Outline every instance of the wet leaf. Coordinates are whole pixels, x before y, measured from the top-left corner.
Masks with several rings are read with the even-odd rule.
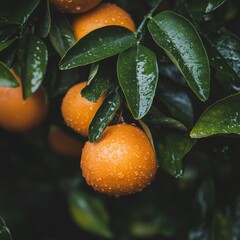
[[[159,84],[158,89],[157,95],[161,100],[163,102],[166,104],[173,117],[185,124],[186,126],[191,127],[192,127],[193,123],[193,106],[191,100],[186,91],[169,82],[165,81],[161,81],[161,84]]]
[[[101,135],[104,130],[114,118],[118,111],[120,107],[121,103],[121,97],[117,90],[108,96],[107,97],[96,113],[89,127],[89,141],[91,142],[95,142],[99,139]]]
[[[210,88],[210,71],[208,59],[205,49],[198,34],[196,30],[193,26],[188,20],[181,16],[173,12],[167,11],[159,14],[154,17],[150,20],[148,24],[148,28],[154,40],[160,47],[164,49],[167,54],[181,72],[185,78],[191,88],[201,101],[205,101],[208,99]]]
[[[6,48],[2,51],[0,53],[0,61],[4,63],[6,66],[10,67],[13,61],[18,45],[16,41],[10,46],[12,47]]]
[[[111,82],[112,78],[112,71],[108,71],[108,69],[107,65],[102,63],[102,64],[99,65],[98,70],[95,74],[95,76],[91,79],[90,83],[89,80],[86,86],[81,92],[82,96],[90,101],[95,102],[97,102],[100,97],[110,89],[114,86],[113,82]]]
[[[167,132],[162,132],[160,137],[155,141],[155,148],[158,160],[159,166],[161,168],[169,174],[177,178],[182,177],[183,173],[183,166],[182,162],[183,158],[191,149],[194,145],[195,145],[196,141],[191,139],[183,133],[175,131],[165,131]]]
[[[44,37],[44,38],[49,34],[51,25],[51,18],[49,5],[49,1],[47,0],[43,0],[44,1],[41,1],[40,15],[39,13],[40,19],[37,21],[39,22],[36,28],[36,34],[40,37]]]
[[[135,119],[141,119],[149,110],[152,104],[155,93],[156,88],[158,79],[158,69],[157,62],[155,54],[151,50],[140,45],[137,45],[121,53],[119,56],[117,67],[118,79],[121,87],[126,99],[127,103],[132,114]]]
[[[158,109],[153,106],[152,106],[148,113],[147,114],[143,119],[145,122],[158,126],[164,126],[172,128],[175,128],[183,131],[187,131],[187,130],[186,126],[177,120],[173,118],[165,116],[165,115],[161,113]]]
[[[1,71],[0,78],[0,86],[8,87],[15,88],[13,87],[18,87],[19,85],[19,84],[16,80],[12,73],[11,73],[9,69],[4,63],[0,62],[0,73]]]
[[[0,239],[3,240],[12,240],[12,238],[11,234],[9,230],[6,226],[4,221],[0,216]]]
[[[69,22],[65,15],[59,13],[55,13],[52,17],[51,27],[49,35],[51,43],[61,57],[63,57],[66,52],[76,43],[76,40]]]
[[[20,62],[21,70],[21,76],[23,87],[23,95],[24,99],[26,99],[30,97],[33,93],[37,91],[42,82],[43,81],[46,70],[46,68],[48,57],[47,47],[41,39],[34,35],[27,35],[22,41],[20,46],[18,50],[18,57]]]
[[[16,39],[9,39],[11,40],[7,40],[3,42],[0,42],[0,53],[2,51],[11,45],[15,40]]]
[[[206,137],[217,134],[240,134],[240,93],[236,93],[238,94],[231,95],[215,103],[208,108],[202,115],[194,127],[191,132],[191,138],[201,138]]]
[[[19,1],[13,0],[4,1],[4,2],[5,3],[1,4],[0,13],[0,18],[4,19],[11,23],[20,24],[24,24],[38,5],[40,2],[40,0],[17,0]]]
[[[97,29],[91,32],[78,41],[66,54],[60,61],[60,69],[64,70],[65,69],[70,69],[75,67],[87,65],[115,55],[127,49],[136,42],[135,34],[129,30],[125,28],[117,26],[110,26]]]
[[[103,204],[99,199],[86,194],[87,193],[79,192],[73,192],[70,196],[70,202],[69,200],[71,214],[77,225],[84,229],[101,236],[107,238],[111,238],[112,234],[109,228],[109,218],[107,214],[106,210]]]
[[[239,69],[240,61],[240,39],[235,35],[223,28],[219,30],[212,29],[206,32],[204,36],[206,40],[206,45],[208,52],[210,62],[214,68],[218,70],[220,72],[230,77],[240,79],[240,67]]]

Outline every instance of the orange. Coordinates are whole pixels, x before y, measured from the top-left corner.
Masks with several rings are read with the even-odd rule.
[[[33,128],[40,124],[46,116],[48,108],[45,99],[45,94],[42,88],[40,88],[30,97],[26,100],[23,100],[22,93],[22,86],[18,86],[20,87],[12,88],[4,87],[0,87],[0,127],[10,131],[19,132],[23,132]],[[20,78],[12,71],[15,76],[16,80],[21,84]]]
[[[83,143],[82,141],[75,137],[73,137],[69,135],[63,131],[55,127],[52,127],[50,130],[48,137],[48,141],[50,146],[53,151],[59,154],[64,156],[75,157],[77,158],[81,156],[82,149],[84,144]]]
[[[102,3],[92,10],[91,11],[76,17],[73,22],[73,29],[76,39],[78,40],[80,39],[92,31],[99,28],[112,25],[116,25],[125,27],[132,31],[135,31],[135,25],[133,21],[127,12],[114,4],[108,3]]]
[[[54,8],[63,13],[82,13],[88,11],[93,8],[101,2],[101,0],[50,0],[50,1]]]
[[[89,101],[81,96],[81,90],[85,87],[87,82],[84,82],[77,84],[70,88],[66,94],[63,100],[61,108],[63,117],[67,125],[73,129],[75,131],[79,133],[83,136],[88,136],[88,129],[91,122],[95,114],[101,105],[105,98],[105,96],[101,96],[99,100],[96,103],[94,102]]]
[[[117,125],[107,127],[98,141],[94,143],[87,142],[83,149],[80,166],[81,164],[82,173],[86,180],[86,182],[96,190],[105,194],[117,196],[131,194],[140,191],[148,185],[154,178],[157,171],[157,163],[155,153],[149,140],[145,133],[139,128],[129,124],[119,124]]]

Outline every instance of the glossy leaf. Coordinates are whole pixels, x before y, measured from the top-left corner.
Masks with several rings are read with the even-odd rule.
[[[89,127],[89,141],[92,142],[96,142],[100,137],[105,128],[106,128],[113,119],[120,107],[121,103],[121,99],[120,94],[116,91],[112,93],[104,100],[104,101],[96,113]]]
[[[39,14],[40,17],[39,22],[36,28],[36,34],[40,37],[45,37],[49,34],[51,26],[51,18],[50,11],[49,2],[48,0],[45,0],[41,1],[41,9],[40,7],[41,14]]]
[[[3,240],[12,240],[12,238],[11,234],[9,230],[6,226],[4,221],[0,216],[0,239]]]
[[[50,40],[52,44],[58,53],[61,57],[76,43],[76,40],[74,35],[70,24],[68,20],[65,16],[65,15],[58,13],[54,13],[53,17],[52,18],[50,33],[49,34]]]
[[[84,229],[101,236],[106,238],[110,238],[112,235],[109,228],[109,218],[106,212],[106,210],[100,199],[93,197],[82,192],[75,192],[70,195],[70,209],[72,216],[75,221],[77,225]]]
[[[99,69],[100,64],[99,63],[98,61],[97,63],[93,63],[91,66],[91,67],[88,79],[88,84],[92,81],[97,74]]]
[[[164,133],[162,133],[162,135],[155,143],[155,148],[158,160],[159,166],[161,168],[169,174],[177,178],[182,177],[183,173],[183,166],[182,161],[185,154],[189,152],[194,145],[195,145],[196,141],[191,139],[187,136],[180,132],[167,131]]]
[[[5,49],[12,44],[15,40],[16,39],[12,39],[2,42],[0,42],[0,52]]]
[[[127,29],[122,27],[116,26],[110,26],[97,29],[91,32],[78,41],[66,54],[60,62],[60,69],[64,70],[65,69],[70,69],[75,67],[87,65],[115,55],[127,49],[136,42],[136,39],[134,33]]]
[[[158,88],[157,97],[159,97],[167,106],[172,115],[178,120],[185,124],[186,126],[191,127],[192,127],[193,123],[193,106],[191,100],[186,91],[183,90],[175,85],[170,83],[170,82],[163,81],[159,84]]]
[[[112,87],[113,87],[113,83],[111,82],[112,76],[112,72],[107,69],[108,68],[106,64],[103,64],[98,67],[98,70],[95,75],[91,80],[90,82],[88,81],[87,85],[81,92],[82,96],[90,101],[95,102],[105,93]]]
[[[10,46],[12,47],[6,48],[2,51],[0,53],[0,61],[4,63],[6,66],[10,67],[13,61],[18,45],[18,44],[19,43],[15,42]]]
[[[11,23],[20,24],[24,24],[38,5],[40,2],[40,0],[17,0],[19,1],[11,0],[7,0],[9,1],[5,1],[2,5],[0,9],[0,18],[4,19]]]
[[[227,97],[215,103],[208,108],[202,115],[194,127],[191,132],[191,138],[201,138],[206,137],[217,134],[240,134],[240,93],[238,93]]]
[[[13,87],[18,87],[19,85],[19,84],[16,80],[14,76],[9,70],[9,69],[4,63],[0,62],[0,73],[1,71],[0,78],[0,86],[8,87],[15,88]]]
[[[155,93],[156,88],[158,79],[158,69],[156,57],[154,53],[149,49],[140,45],[137,45],[121,53],[118,60],[117,69],[118,79],[121,87],[126,99],[127,103],[132,114],[135,119],[141,119],[149,110],[152,104]]]
[[[173,12],[167,11],[159,14],[154,17],[150,20],[148,24],[148,28],[154,40],[160,47],[164,49],[170,58],[175,64],[179,69],[187,81],[191,88],[199,98],[200,100],[204,101],[208,99],[210,88],[210,71],[208,59],[205,49],[198,34],[196,30],[193,26],[188,20],[181,16]]]
[[[36,37],[38,36],[30,35],[32,36],[26,36],[21,43],[20,47],[18,50],[18,57],[20,61],[21,69],[21,77],[23,85],[23,95],[24,99],[26,99],[30,97],[33,93],[37,91],[43,80],[45,74],[48,56],[47,48],[40,38]]]
[[[158,109],[153,106],[152,106],[148,113],[147,114],[143,119],[145,122],[158,126],[164,126],[172,128],[175,128],[180,130],[185,131],[187,130],[186,126],[177,120],[173,118],[168,117],[161,113]]]
[[[224,29],[222,29],[218,31],[211,29],[213,30],[206,32],[208,33],[203,36],[206,38],[207,44],[206,44],[209,56],[210,62],[213,66],[216,69],[226,75],[233,78],[237,78],[240,79],[240,39],[236,36],[228,31]]]

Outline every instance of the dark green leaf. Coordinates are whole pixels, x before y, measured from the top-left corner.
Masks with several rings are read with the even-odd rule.
[[[18,45],[19,44],[15,41],[11,46],[12,47],[6,48],[1,52],[0,53],[0,61],[4,63],[6,66],[10,67],[12,64],[12,62],[14,58]]]
[[[217,134],[232,134],[230,133],[240,134],[240,93],[236,93],[238,94],[231,95],[215,103],[208,108],[202,115],[194,127],[191,132],[191,138],[201,138],[206,137]]]
[[[201,15],[209,13],[215,10],[221,6],[225,1],[226,0],[205,0],[199,1],[195,0],[195,1],[190,0],[189,2],[191,10],[194,13],[201,14]]]
[[[65,15],[58,13],[54,13],[53,17],[52,18],[51,29],[49,35],[51,42],[54,47],[61,57],[76,43],[76,41],[75,37],[71,28],[71,26],[68,20],[65,16]]]
[[[12,44],[15,40],[16,39],[11,39],[0,43],[0,52],[5,49]]]
[[[87,193],[79,192],[75,192],[70,195],[70,210],[74,220],[75,220],[76,224],[80,226],[82,228],[89,231],[106,238],[111,238],[112,234],[109,228],[109,218],[106,211],[105,207],[99,199],[86,194]]]
[[[91,67],[88,79],[88,84],[91,83],[91,82],[97,74],[99,69],[100,64],[99,63],[98,61],[97,63],[93,63],[91,66]]]
[[[0,13],[0,18],[4,19],[11,23],[20,24],[24,24],[30,16],[34,10],[38,5],[40,2],[40,0],[9,0],[3,2],[5,3],[1,4]]]
[[[9,230],[6,226],[4,221],[0,216],[0,239],[3,240],[12,240],[11,234]]]
[[[239,69],[240,61],[240,40],[239,38],[228,31],[224,29],[222,29],[218,31],[211,29],[211,31],[209,31],[203,36],[206,38],[207,44],[206,44],[209,56],[210,62],[212,64],[214,68],[226,75],[233,78],[237,78],[240,79],[240,67]]]
[[[97,29],[91,32],[78,41],[73,47],[69,49],[69,50],[60,62],[60,69],[65,70],[63,69],[68,69],[93,63],[101,60],[115,55],[127,49],[136,42],[136,38],[134,33],[127,29],[119,26],[109,26],[103,28]]]
[[[205,49],[198,34],[196,30],[193,26],[188,20],[181,16],[173,12],[167,11],[159,14],[154,17],[149,21],[148,28],[152,36],[155,41],[160,47],[164,49],[170,58],[175,64],[179,69],[187,81],[190,87],[201,100],[204,101],[208,99],[210,88],[210,71],[208,59]]]
[[[161,168],[169,174],[172,175],[177,178],[182,177],[183,173],[183,166],[182,161],[185,154],[189,152],[196,142],[184,134],[180,132],[167,131],[164,133],[160,133],[162,134],[160,138],[159,137],[155,143],[155,148],[158,160],[159,166]]]
[[[49,33],[51,25],[51,18],[49,5],[49,1],[48,0],[44,0],[42,1],[41,2],[41,6],[39,15],[40,19],[38,20],[38,24],[36,28],[36,34],[40,37],[46,37]]]
[[[112,86],[113,88],[113,83],[111,82],[112,76],[112,72],[107,70],[108,68],[109,67],[105,64],[103,64],[98,67],[98,71],[90,82],[88,81],[87,85],[81,92],[82,96],[90,101],[95,102],[97,102],[100,97],[101,97],[103,93],[106,93]]]
[[[141,119],[149,110],[152,104],[155,93],[156,88],[158,79],[158,69],[157,62],[155,54],[151,50],[140,45],[137,45],[121,53],[119,56],[117,67],[117,70],[119,82],[124,94],[130,110],[132,114],[135,119]]]
[[[23,40],[18,50],[18,57],[20,61],[21,69],[21,78],[23,82],[23,95],[24,99],[26,99],[31,96],[34,92],[36,92],[39,87],[43,81],[46,69],[48,54],[46,45],[41,41],[41,39],[36,36],[32,35],[27,35]]]
[[[9,69],[4,63],[0,62],[0,73],[1,71],[0,78],[0,86],[8,87],[15,88],[13,87],[18,87],[19,85],[19,83],[18,83],[13,75],[9,70]]]
[[[159,111],[158,109],[153,106],[152,106],[148,113],[147,114],[143,119],[145,122],[158,126],[164,126],[174,128],[185,131],[187,131],[187,130],[186,126],[177,120],[166,116]]]
[[[159,89],[157,95],[167,106],[172,115],[183,123],[189,127],[192,127],[193,123],[193,108],[192,103],[190,98],[186,92],[180,88],[177,87],[169,82],[165,81],[162,81],[159,85]]]
[[[197,225],[201,224],[207,220],[211,215],[213,212],[215,204],[215,190],[214,183],[212,178],[207,178],[201,185],[196,195],[192,212],[194,213],[193,215]]]
[[[112,93],[104,100],[104,101],[96,113],[89,127],[89,140],[90,142],[94,142],[98,140],[104,130],[109,124],[113,119],[115,115],[119,109],[121,104],[121,99],[120,94],[116,91]]]

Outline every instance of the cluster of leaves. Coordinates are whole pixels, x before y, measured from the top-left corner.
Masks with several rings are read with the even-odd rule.
[[[158,159],[161,173],[149,191],[139,199],[139,205],[125,211],[112,211],[111,218],[118,219],[113,225],[115,235],[140,237],[149,237],[159,235],[170,239],[175,237],[192,240],[203,239],[238,239],[240,235],[239,230],[239,201],[237,188],[239,164],[234,160],[239,152],[237,145],[240,138],[236,135],[240,133],[240,96],[238,92],[240,88],[240,41],[238,37],[226,29],[226,25],[236,14],[237,1],[214,0],[194,1],[189,0],[165,1],[172,11],[161,11],[162,0],[145,0],[119,1],[118,4],[130,11],[139,29],[134,33],[122,27],[110,26],[96,30],[76,42],[70,25],[71,17],[55,12],[50,6],[47,0],[6,1],[0,9],[0,85],[8,87],[19,86],[8,68],[13,67],[23,80],[23,97],[27,100],[43,83],[52,107],[52,115],[57,124],[61,124],[62,119],[58,117],[59,103],[64,93],[76,82],[88,79],[88,84],[80,94],[94,103],[104,93],[108,95],[90,125],[90,141],[97,141],[106,126],[116,122],[121,111],[126,122],[140,124],[153,141]],[[109,238],[112,234],[109,225],[109,217],[102,203],[103,197],[92,196],[85,192],[75,192],[80,187],[73,184],[75,189],[68,194],[71,213],[78,224],[83,228]],[[120,209],[124,208],[125,201],[116,200]],[[168,174],[181,179],[174,182]],[[116,204],[112,201],[109,208],[114,209]],[[133,204],[134,199],[127,199],[129,205]],[[61,171],[57,177],[61,178],[65,174]],[[229,193],[228,199],[221,191]],[[187,163],[184,169],[183,159]]]

